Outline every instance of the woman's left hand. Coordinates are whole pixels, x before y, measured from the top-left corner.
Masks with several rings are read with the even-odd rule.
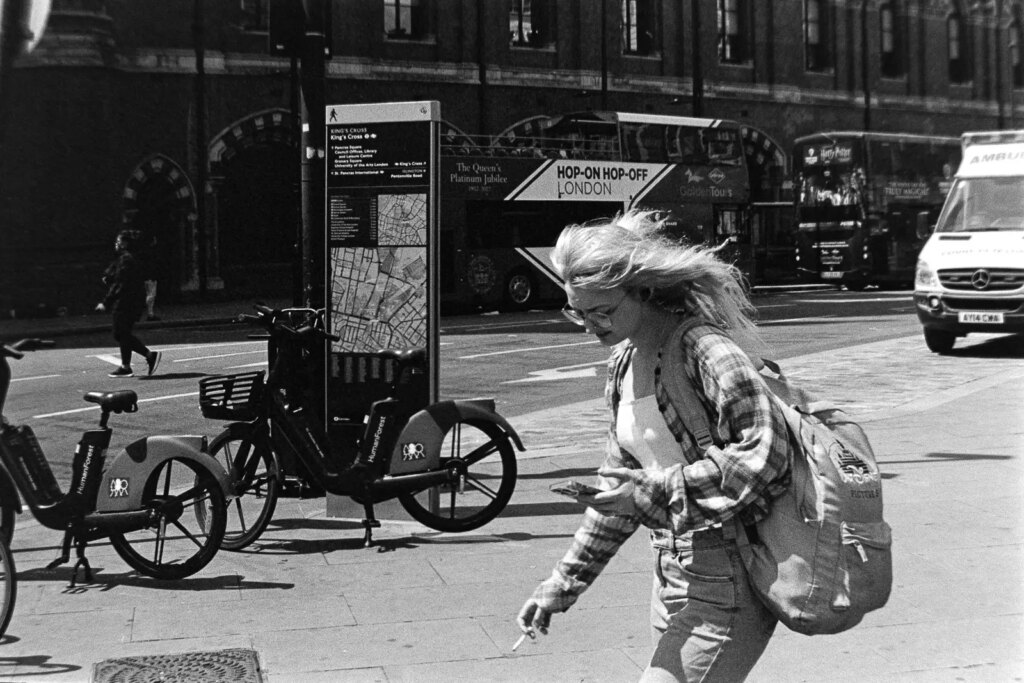
[[[633,493],[634,495],[636,472],[627,468],[602,468],[598,470],[598,474],[613,484],[612,488],[593,495],[581,495],[577,500],[608,516],[631,516],[637,513]]]

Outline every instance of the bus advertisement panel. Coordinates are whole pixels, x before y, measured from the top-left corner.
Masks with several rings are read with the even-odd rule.
[[[615,127],[601,127],[608,119],[586,120],[588,137],[576,135],[577,129],[568,129],[569,117],[560,117],[526,145],[520,136],[511,149],[500,143],[452,155],[441,148],[441,303],[447,307],[523,308],[561,300],[564,295],[547,257],[564,225],[611,217],[633,206],[668,212],[679,237],[695,242],[749,244],[746,206],[751,198],[738,125],[718,120],[660,117],[645,127],[639,115],[630,115],[630,120]]]
[[[797,226],[797,266],[805,281],[834,283],[858,290],[869,284],[902,285],[912,284],[917,255],[924,242],[917,230],[918,223],[936,221],[961,153],[958,138],[886,133],[826,132],[796,139],[793,153]]]

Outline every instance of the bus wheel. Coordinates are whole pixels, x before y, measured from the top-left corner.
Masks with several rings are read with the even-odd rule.
[[[948,331],[924,328],[924,336],[927,347],[933,352],[939,354],[947,354],[952,350],[956,339],[956,335]]]
[[[533,304],[536,298],[536,285],[531,275],[524,271],[515,271],[510,275],[506,281],[504,291],[506,302],[511,306],[515,308],[525,308]]]

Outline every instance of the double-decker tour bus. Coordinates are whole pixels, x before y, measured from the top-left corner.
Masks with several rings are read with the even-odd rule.
[[[917,228],[926,213],[929,226],[935,222],[960,161],[960,138],[891,133],[857,132],[822,132],[794,140],[793,162],[797,228],[797,267],[805,281],[831,283],[858,290],[869,284],[888,285],[912,285],[917,256],[927,235],[919,236]]]
[[[442,133],[440,226],[442,306],[449,308],[524,308],[565,298],[547,256],[564,226],[613,215],[634,207],[668,212],[680,238],[717,245],[728,242],[732,257],[742,269],[749,254],[749,182],[739,124],[725,120],[604,112],[590,112],[549,117],[533,117],[484,142],[449,127]]]

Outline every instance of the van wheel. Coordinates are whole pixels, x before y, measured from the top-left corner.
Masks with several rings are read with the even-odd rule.
[[[512,307],[516,309],[524,309],[534,304],[537,296],[537,286],[532,276],[528,273],[524,271],[515,271],[508,278],[505,283],[504,292],[506,302]]]
[[[956,335],[948,331],[924,328],[924,336],[927,347],[933,352],[940,354],[947,354],[953,349],[956,339]]]

